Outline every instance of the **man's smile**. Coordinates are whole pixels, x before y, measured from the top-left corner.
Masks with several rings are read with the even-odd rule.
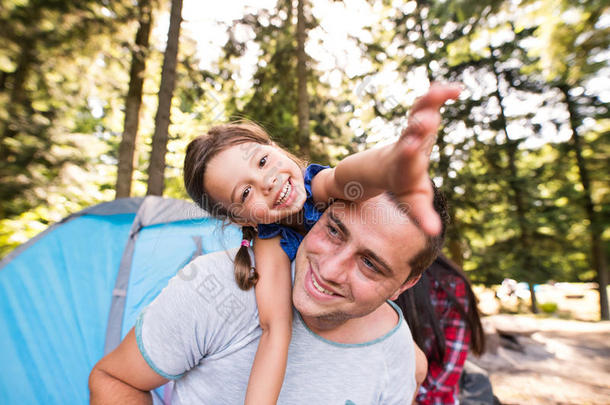
[[[308,294],[314,298],[318,300],[330,300],[343,297],[342,295],[336,292],[333,288],[322,282],[312,269],[310,264],[308,270],[305,276],[305,288]]]

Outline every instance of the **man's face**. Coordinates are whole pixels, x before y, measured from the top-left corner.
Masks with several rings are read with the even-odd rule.
[[[389,299],[394,299],[403,291],[413,285],[417,279],[405,283],[410,273],[409,261],[425,246],[425,236],[405,214],[384,195],[357,204],[339,201],[330,206],[304,239],[297,253],[295,267],[295,278],[293,292],[293,303],[303,317],[333,324],[369,314]]]

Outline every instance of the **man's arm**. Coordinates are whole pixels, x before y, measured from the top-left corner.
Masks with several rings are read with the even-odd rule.
[[[131,330],[122,343],[95,366],[90,377],[91,402],[95,404],[118,403],[151,403],[151,396],[148,391],[163,384],[168,380],[179,379],[194,368],[204,366],[200,363],[205,357],[213,355],[225,349],[235,342],[242,342],[249,337],[256,337],[256,301],[253,293],[240,290],[235,282],[233,268],[233,261],[236,249],[225,252],[217,252],[204,255],[195,259],[178,272],[138,317],[135,328]],[[196,384],[185,389],[196,396],[203,392]],[[228,380],[219,377],[219,384]]]
[[[152,404],[151,390],[164,384],[168,381],[152,370],[143,357],[138,348],[133,327],[116,349],[101,359],[94,367],[89,377],[90,403],[94,405],[117,404],[121,403],[128,404]]]

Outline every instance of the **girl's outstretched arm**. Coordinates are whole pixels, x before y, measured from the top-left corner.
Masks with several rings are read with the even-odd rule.
[[[440,109],[448,99],[457,99],[461,88],[454,84],[433,84],[427,94],[416,101],[409,114],[408,124],[396,143],[382,147],[368,150],[349,156],[340,162],[336,168],[324,170],[311,180],[315,203],[328,203],[332,198],[351,200],[365,200],[384,191],[393,192],[399,203],[403,204],[410,216],[415,219],[426,233],[435,234],[440,233],[440,220],[433,207],[433,192],[428,172],[429,157],[441,120]]]
[[[246,394],[245,405],[255,405],[276,404],[284,378],[288,351],[292,330],[291,270],[289,258],[284,252],[280,245],[280,236],[269,239],[256,239],[254,245],[256,267],[259,278],[255,287],[255,291],[262,333],[251,371]]]

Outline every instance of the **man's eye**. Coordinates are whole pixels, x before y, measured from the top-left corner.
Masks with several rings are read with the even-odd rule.
[[[375,272],[379,272],[378,271],[375,265],[371,260],[366,257],[363,257],[362,260],[363,263],[366,267]]]
[[[267,162],[268,156],[269,155],[266,155],[262,157],[259,162],[259,168],[260,168],[264,167]]]
[[[327,225],[327,230],[330,236],[335,237],[337,237],[339,234],[338,230],[334,227],[330,225]]]
[[[241,201],[242,203],[245,202],[245,201],[248,196],[250,192],[251,188],[250,186],[249,186],[244,189],[244,190],[241,197]]]

